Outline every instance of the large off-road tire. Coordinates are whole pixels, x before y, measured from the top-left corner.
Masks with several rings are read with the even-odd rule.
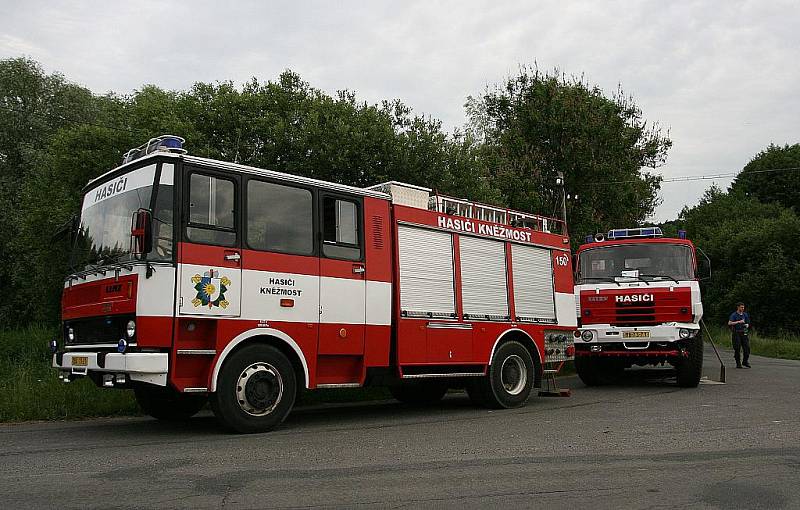
[[[677,375],[677,384],[681,387],[697,387],[702,376],[703,354],[703,344],[702,337],[698,334],[697,336],[689,340],[686,345],[688,349],[689,356],[683,359],[676,365]]]
[[[224,362],[219,373],[216,390],[211,399],[211,406],[218,421],[226,428],[241,433],[267,432],[282,423],[293,407],[297,392],[297,385],[294,369],[284,354],[272,346],[261,344],[252,344],[244,347],[230,355]]]
[[[587,386],[598,386],[606,383],[607,380],[603,373],[605,366],[604,360],[598,358],[594,356],[575,356],[575,368],[578,375],[582,382]]]
[[[440,381],[405,381],[389,386],[389,390],[393,397],[403,403],[415,405],[422,405],[433,404],[440,401],[444,397],[449,387],[444,383]]]
[[[500,345],[497,350],[489,367],[487,376],[471,380],[467,386],[467,392],[471,400],[478,405],[496,409],[520,407],[528,400],[535,380],[535,367],[529,351],[520,342],[510,341]]]
[[[187,420],[193,416],[204,406],[208,399],[206,395],[183,394],[170,387],[164,387],[147,384],[137,384],[134,388],[134,394],[137,402],[145,414],[164,421],[180,421]]]

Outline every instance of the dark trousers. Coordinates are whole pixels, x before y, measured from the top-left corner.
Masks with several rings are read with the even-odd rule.
[[[732,342],[734,350],[735,360],[737,365],[741,365],[741,362],[747,363],[749,359],[750,351],[749,339],[747,333],[734,331],[732,333]],[[740,349],[744,357],[740,358]]]

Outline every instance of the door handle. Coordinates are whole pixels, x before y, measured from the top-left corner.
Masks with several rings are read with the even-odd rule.
[[[365,273],[365,269],[364,266],[354,266],[352,270],[353,274],[361,274]]]
[[[225,260],[230,261],[237,261],[237,262],[241,259],[241,255],[238,253],[232,253],[230,254],[226,254],[224,257]]]

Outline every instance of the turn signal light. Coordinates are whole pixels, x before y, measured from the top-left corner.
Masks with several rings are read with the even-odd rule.
[[[283,307],[293,307],[294,305],[294,300],[292,299],[281,299],[280,302],[280,306]]]

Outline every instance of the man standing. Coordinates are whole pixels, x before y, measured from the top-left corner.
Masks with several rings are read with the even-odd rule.
[[[736,367],[739,368],[745,367],[750,368],[749,360],[750,350],[748,334],[748,330],[750,325],[750,319],[749,315],[745,310],[745,305],[739,301],[736,311],[731,314],[729,318],[728,325],[732,331],[732,342],[735,354]],[[740,350],[742,351],[743,356],[740,363]]]

